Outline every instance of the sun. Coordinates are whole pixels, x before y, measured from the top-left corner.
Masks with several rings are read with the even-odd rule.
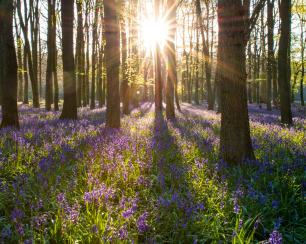
[[[152,19],[147,19],[149,20],[145,20],[142,24],[142,40],[145,46],[149,47],[149,46],[153,47],[157,41],[160,45],[164,45],[164,44],[166,37],[166,31],[165,24],[161,21],[159,21],[157,22]]]

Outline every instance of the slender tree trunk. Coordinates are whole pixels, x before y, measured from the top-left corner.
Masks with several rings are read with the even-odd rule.
[[[273,62],[274,54],[273,45],[274,47],[273,30],[274,27],[273,22],[273,12],[274,0],[269,0],[268,3],[267,13],[268,17],[268,66],[267,93],[267,109],[268,111],[272,110],[271,103],[271,98],[272,78],[272,74]]]
[[[77,1],[77,17],[78,15],[77,24],[78,22],[77,29],[77,35],[76,54],[76,59],[75,61],[77,65],[76,69],[77,73],[77,107],[81,107],[82,105],[82,97],[81,92],[83,79],[82,66],[83,62],[82,61],[82,50],[83,30],[83,22],[82,1]]]
[[[278,78],[280,92],[281,110],[281,124],[292,125],[292,116],[290,98],[290,87],[287,80],[288,76],[287,73],[288,71],[287,66],[287,62],[284,62],[284,60],[287,60],[288,55],[288,51],[290,28],[291,23],[290,22],[290,15],[289,11],[291,8],[291,0],[282,0],[280,6],[281,29],[281,33],[279,45],[278,63],[278,67],[279,79]]]
[[[103,78],[102,74],[103,76],[102,68],[103,70],[103,48],[104,50],[103,46],[100,47],[99,56],[99,84],[98,88],[99,100],[99,107],[101,108],[103,107],[102,96],[102,90]]]
[[[22,64],[22,41],[20,37],[20,33],[18,32],[16,16],[15,14],[15,27],[17,38],[18,62],[18,77],[19,81],[18,90],[18,101],[21,102],[23,101],[23,85]]]
[[[13,29],[13,0],[0,0],[0,28],[1,32],[0,39],[0,79],[2,87],[2,121],[0,127],[0,129],[7,126],[14,126],[19,128],[19,124],[17,102],[17,84],[18,86],[17,73],[18,69],[14,42]]]
[[[224,31],[220,30],[218,33],[218,42],[217,59],[217,66],[215,78],[215,82],[217,83],[218,103],[218,108],[217,113],[221,113],[222,111],[221,93],[221,82],[220,75],[222,71],[221,66],[222,66],[221,59],[221,41],[222,35],[220,34]],[[219,9],[219,5],[218,8],[218,23],[221,15]]]
[[[187,70],[183,70],[182,73],[182,85],[181,89],[182,97],[182,102],[186,102],[186,90],[187,74]],[[186,67],[186,69],[188,68],[188,64],[187,55],[185,47],[185,16],[183,19],[183,57],[185,57],[186,62],[184,68],[185,69]]]
[[[266,75],[266,36],[265,32],[264,15],[264,10],[262,10],[261,13],[261,42],[262,40],[261,47],[262,54],[261,59],[261,95],[260,93],[261,98],[261,102],[266,103],[267,103],[267,99],[266,90],[267,86]]]
[[[303,89],[304,89],[303,85],[304,79],[305,70],[304,57],[304,29],[303,27],[304,23],[301,23],[301,59],[302,73],[300,81],[300,94],[301,106],[305,106],[304,101]]]
[[[57,49],[57,48],[58,47],[54,46],[55,50],[54,51],[54,66],[55,64],[54,71],[54,109],[55,111],[59,111],[59,90],[57,74],[57,55],[58,57],[57,52],[58,54]]]
[[[81,48],[82,56],[82,63],[81,67],[83,75],[82,80],[81,86],[82,100],[82,106],[85,107],[86,107],[87,102],[86,101],[86,76],[85,59],[85,36],[83,32],[82,39],[82,50]]]
[[[27,66],[28,68],[27,59],[27,52],[25,50],[25,46],[24,48],[23,66],[24,78],[24,97],[23,104],[29,104],[28,99],[28,70]]]
[[[206,79],[207,84],[208,106],[208,110],[213,110],[212,96],[211,81],[211,68],[209,60],[210,60],[209,49],[207,43],[208,45],[208,39],[206,43],[206,41],[204,35],[204,25],[200,28],[201,30],[203,46],[203,50],[205,57],[205,61]],[[203,25],[202,17],[201,16],[201,11],[200,0],[196,0],[197,8],[197,13],[200,23]],[[208,18],[207,17],[207,26],[209,22]],[[206,1],[207,5],[207,10],[208,10],[208,4]],[[208,11],[207,11],[207,15],[208,15]]]
[[[39,99],[41,102],[42,98],[42,52],[41,37],[41,31],[39,27]]]
[[[63,70],[64,97],[64,101],[62,113],[59,119],[77,119],[77,112],[76,89],[76,84],[74,72],[74,65],[73,42],[73,31],[74,9],[74,0],[66,0],[61,2],[61,7],[62,29],[62,48]]]
[[[33,72],[36,84],[36,91],[34,92],[33,90],[33,105],[34,103],[34,93],[36,93],[37,97],[37,101],[39,104],[38,84],[38,30],[39,22],[38,3],[40,1],[36,1],[36,4],[34,8],[34,1],[32,0],[30,0],[30,13],[31,33],[31,44],[32,52]]]
[[[129,93],[130,93],[129,81],[127,71],[128,66],[127,65],[128,60],[127,59],[127,30],[125,24],[125,23],[128,20],[123,20],[124,22],[123,22],[121,27],[122,31],[122,59],[123,79],[122,85],[123,103],[123,114],[130,114],[129,103],[130,103],[129,99],[130,97]]]
[[[120,105],[119,82],[120,53],[120,44],[118,38],[119,32],[119,28],[117,20],[117,15],[116,11],[117,9],[117,5],[115,1],[109,0],[104,0],[105,31],[106,42],[105,53],[106,66],[107,78],[107,97],[106,120],[106,126],[113,128],[120,128]]]
[[[251,64],[252,62],[251,58],[252,60],[251,56],[252,58],[251,51],[251,43],[249,40],[248,51],[248,78],[249,78],[247,83],[248,97],[249,104],[253,103],[252,102],[252,73]]]
[[[89,22],[88,18],[89,12],[89,2],[87,2],[86,5],[85,23],[86,27],[86,41],[87,46],[86,53],[86,78],[85,82],[86,98],[86,106],[89,105],[89,72],[90,68],[89,57]]]
[[[51,102],[52,94],[51,90],[53,78],[53,68],[54,62],[53,37],[54,32],[53,31],[54,26],[53,23],[54,19],[52,19],[56,16],[53,16],[53,7],[55,7],[52,0],[48,0],[48,23],[47,44],[47,62],[46,79],[45,100],[45,108],[47,111],[51,111]]]
[[[162,91],[161,72],[161,57],[160,48],[161,48],[158,42],[156,42],[155,61],[155,102],[156,110],[160,112],[162,111]],[[159,21],[159,12],[160,0],[155,0],[155,21]]]
[[[174,0],[168,0],[167,3],[168,8],[170,11],[169,15],[168,22],[169,29],[167,50],[168,58],[168,71],[167,86],[166,93],[167,91],[166,106],[166,117],[171,120],[175,118],[174,99],[174,89],[177,77],[176,63],[175,44],[176,21],[176,4]]]
[[[39,108],[40,106],[39,102],[38,89],[37,79],[35,77],[34,69],[32,59],[31,51],[28,37],[27,32],[28,34],[27,28],[23,21],[23,18],[21,12],[21,7],[20,0],[17,0],[17,3],[18,15],[21,27],[23,31],[25,42],[25,51],[27,55],[29,68],[29,72],[32,86],[33,98],[33,105],[35,108]],[[24,0],[24,4],[26,7],[26,0]],[[28,14],[24,15],[27,16],[27,15]]]
[[[253,102],[256,103],[257,103],[257,88],[256,84],[257,84],[256,78],[257,74],[257,56],[256,56],[257,54],[256,35],[255,33],[254,38],[254,52],[252,60],[253,60],[252,67],[253,65],[253,85],[252,83],[253,89]]]
[[[91,100],[90,109],[95,109],[95,88],[96,70],[96,45],[97,27],[98,9],[97,4],[97,0],[96,0],[95,11],[95,16],[93,22],[93,27],[92,36],[93,34],[92,41],[92,74],[91,93]]]

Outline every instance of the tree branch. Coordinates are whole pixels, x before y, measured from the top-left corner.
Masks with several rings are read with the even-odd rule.
[[[267,0],[260,0],[258,4],[256,6],[248,22],[247,30],[246,35],[246,43],[247,43],[250,37],[250,35],[256,23],[259,16],[259,14],[263,7],[264,7]]]

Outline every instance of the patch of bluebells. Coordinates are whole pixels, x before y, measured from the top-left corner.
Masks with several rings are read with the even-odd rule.
[[[124,116],[121,130],[110,130],[105,128],[105,108],[93,110],[86,108],[79,109],[79,121],[58,121],[59,112],[46,112],[41,109],[34,109],[24,105],[20,107],[21,131],[13,131],[6,129],[0,131],[0,200],[12,206],[6,219],[11,222],[14,229],[9,235],[2,234],[4,240],[17,243],[17,232],[28,244],[39,237],[37,229],[44,226],[52,226],[52,220],[63,224],[58,231],[67,237],[68,233],[76,233],[78,229],[85,233],[103,233],[103,241],[113,242],[117,239],[131,243],[135,240],[128,237],[138,234],[140,240],[161,241],[158,236],[162,233],[164,240],[185,231],[195,236],[187,241],[191,243],[210,238],[215,229],[234,228],[234,219],[246,209],[255,216],[264,209],[269,209],[276,217],[281,209],[280,182],[289,182],[285,184],[290,188],[290,180],[305,171],[306,146],[305,133],[305,119],[294,117],[295,126],[290,128],[281,127],[278,113],[270,112],[261,113],[254,105],[250,105],[250,121],[253,145],[258,160],[246,160],[237,165],[230,165],[217,157],[219,141],[220,116],[197,106],[184,105],[174,121],[158,118],[151,110],[155,105],[141,103],[141,108],[133,110],[131,116]],[[267,243],[282,243],[280,221],[269,217],[271,213],[263,212],[263,225],[272,233]],[[295,184],[300,186],[302,200],[305,196],[306,186],[305,179],[297,178]],[[108,222],[100,231],[100,224],[91,222],[95,213],[104,213],[98,216],[99,221]],[[30,223],[34,235],[25,236],[24,226]],[[257,219],[254,226],[257,232],[264,232]],[[263,176],[270,184],[262,185]],[[199,234],[203,228],[210,230],[204,234]],[[243,221],[241,217],[238,228],[242,228]],[[274,223],[279,228],[272,232]],[[226,233],[226,238],[231,238],[232,233]],[[1,172],[13,172],[9,176]],[[47,236],[52,234],[44,230]],[[290,220],[284,219],[287,225]],[[0,224],[0,229],[5,227]]]

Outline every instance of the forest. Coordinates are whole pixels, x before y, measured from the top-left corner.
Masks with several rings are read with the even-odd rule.
[[[305,89],[306,0],[0,0],[0,244],[23,244],[186,243],[200,244],[205,243],[263,243],[306,243],[306,110],[304,98]]]

